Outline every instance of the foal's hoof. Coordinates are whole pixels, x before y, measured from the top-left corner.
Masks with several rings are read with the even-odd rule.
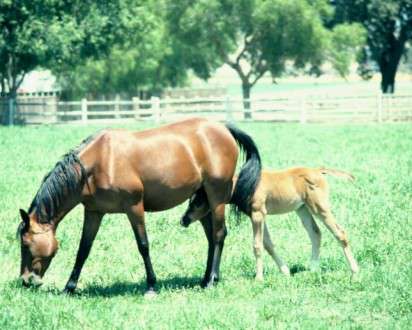
[[[287,277],[290,277],[291,273],[290,274],[290,270],[288,266],[285,265],[280,268],[281,273]]]
[[[351,277],[350,279],[351,283],[355,283],[360,282],[360,277],[361,279],[359,271],[356,272],[352,272]]]
[[[150,289],[149,289],[145,292],[144,297],[144,298],[148,299],[152,299],[156,297],[157,295],[156,291],[152,288]]]
[[[263,282],[264,278],[263,279],[263,275],[256,275],[255,277],[255,281],[258,282]]]
[[[320,272],[320,262],[315,260],[312,260],[310,264],[310,271],[312,272],[316,272],[314,273]]]

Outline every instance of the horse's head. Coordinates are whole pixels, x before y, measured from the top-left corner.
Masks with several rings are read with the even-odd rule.
[[[28,286],[33,285],[37,286],[41,284],[41,279],[49,266],[52,259],[56,253],[58,248],[58,243],[55,237],[55,232],[53,224],[44,224],[37,221],[34,214],[29,215],[28,213],[20,209],[20,213],[22,220],[18,228],[18,234],[20,238],[21,248],[21,266],[20,275],[23,281],[23,285]]]
[[[182,217],[180,222],[182,226],[187,227],[193,222],[202,218],[208,214],[209,210],[209,206],[206,194],[203,190],[199,190],[189,201],[189,204],[187,209]]]

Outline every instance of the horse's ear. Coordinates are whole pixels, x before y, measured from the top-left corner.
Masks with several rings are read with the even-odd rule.
[[[28,226],[29,228],[30,220],[28,213],[22,209],[19,209],[22,220],[27,228]]]

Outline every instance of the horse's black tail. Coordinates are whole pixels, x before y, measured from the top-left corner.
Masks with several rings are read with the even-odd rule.
[[[261,174],[261,159],[257,148],[252,138],[243,131],[232,125],[226,123],[226,126],[238,144],[240,148],[246,155],[246,161],[243,165],[237,179],[230,202],[234,206],[233,209],[237,217],[240,218],[240,211],[250,216],[251,210],[251,200],[259,183]]]

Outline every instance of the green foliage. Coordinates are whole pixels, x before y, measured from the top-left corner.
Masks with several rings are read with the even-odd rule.
[[[92,1],[72,1],[54,0],[50,1],[38,0],[22,0],[20,1],[0,1],[0,80],[2,93],[7,92],[14,95],[22,81],[24,75],[39,66],[47,67],[70,66],[80,58],[87,58],[91,56],[96,56],[108,48],[117,37],[115,32],[120,29],[118,15],[119,1],[102,2]]]
[[[336,71],[343,77],[347,76],[349,74],[350,64],[359,59],[361,55],[361,51],[366,42],[366,30],[359,24],[353,23],[355,24],[341,24],[334,27],[331,31],[330,55],[329,58]]]
[[[408,40],[412,40],[412,0],[337,0],[335,3],[335,23],[348,22],[358,22],[363,25],[367,32],[367,48],[360,59],[362,66],[362,74],[367,76],[368,62],[372,61],[378,64],[382,77],[381,87],[383,92],[394,92],[395,78],[399,62],[401,58],[407,50],[407,44]]]
[[[411,170],[412,128],[410,124],[362,125],[311,125],[264,123],[239,125],[253,136],[260,150],[265,168],[283,168],[297,165],[334,167],[354,173],[356,180],[354,184],[329,177],[333,210],[339,224],[345,228],[361,270],[359,280],[350,282],[350,273],[339,245],[325,227],[319,224],[322,234],[321,273],[302,271],[287,279],[280,275],[273,260],[265,253],[265,280],[261,283],[254,282],[254,259],[252,247],[252,228],[247,218],[236,227],[230,224],[221,263],[222,279],[216,287],[202,291],[198,285],[205,268],[207,244],[200,223],[195,223],[186,230],[178,223],[185,205],[166,212],[148,213],[146,219],[153,263],[159,282],[159,295],[153,299],[144,299],[143,294],[145,286],[144,268],[126,215],[106,215],[80,279],[78,295],[68,296],[60,293],[73,267],[81,233],[82,207],[76,207],[60,224],[57,232],[60,248],[46,275],[44,285],[37,290],[22,288],[18,280],[20,252],[15,233],[19,220],[18,209],[28,207],[44,175],[61,155],[101,127],[48,126],[0,128],[0,193],[0,253],[2,264],[0,276],[0,328],[5,329],[30,329],[47,328],[70,329],[86,328],[157,329],[195,328],[208,329],[275,329],[279,328],[330,329],[408,329],[412,321],[411,211],[412,175]],[[292,269],[301,270],[308,266],[311,250],[310,241],[297,216],[291,215],[269,216],[267,222],[278,252]],[[142,129],[152,124],[133,124],[130,129]]]
[[[87,96],[93,98],[102,97],[112,97],[116,94],[121,94],[127,97],[132,97],[137,95],[139,91],[159,92],[163,87],[180,85],[184,83],[186,78],[186,69],[181,67],[181,59],[173,47],[171,38],[166,30],[164,16],[164,4],[160,1],[144,1],[122,0],[121,5],[122,32],[123,36],[117,40],[108,53],[101,56],[97,59],[93,58],[85,60],[80,57],[74,66],[57,67],[54,71],[57,75],[67,97],[72,99]]]
[[[250,90],[263,75],[269,72],[274,79],[280,76],[291,66],[299,70],[317,68],[326,60],[331,60],[338,72],[346,76],[350,62],[363,40],[362,27],[346,25],[337,27],[331,32],[326,28],[333,16],[333,9],[326,0],[309,1],[305,0],[284,1],[280,0],[236,0],[232,1],[214,0],[212,1],[194,1],[169,2],[168,17],[169,28],[173,36],[179,41],[179,45],[185,49],[188,65],[200,78],[207,79],[215,69],[224,63],[229,64],[237,73],[242,82],[244,99],[250,98]],[[350,33],[358,33],[356,37],[350,37]]]

